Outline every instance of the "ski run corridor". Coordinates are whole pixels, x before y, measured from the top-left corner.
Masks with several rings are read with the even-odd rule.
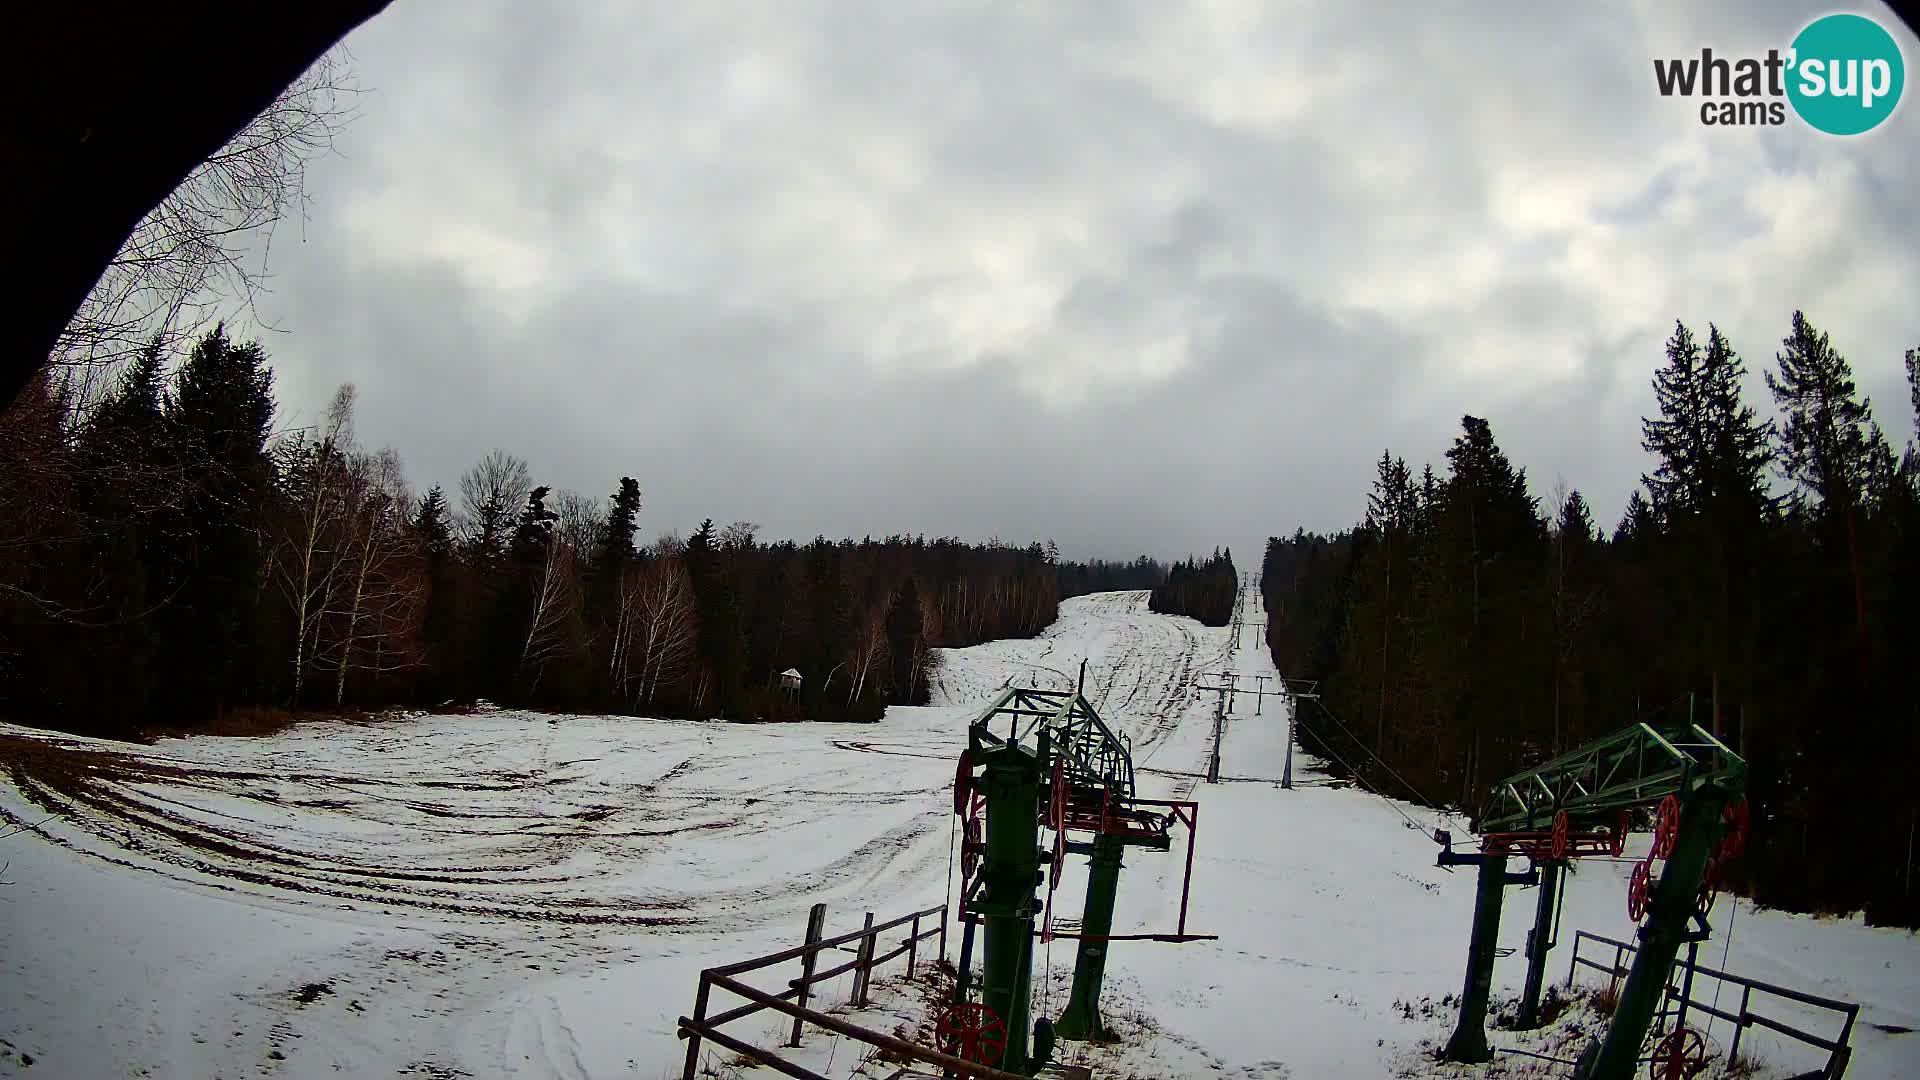
[[[953,875],[952,785],[967,726],[1005,685],[1071,690],[1085,659],[1087,699],[1132,744],[1142,796],[1200,800],[1188,929],[1219,941],[1114,943],[1102,1007],[1121,1042],[1060,1049],[1104,1078],[1276,1078],[1566,1075],[1563,1067],[1504,1054],[1488,1067],[1434,1065],[1463,976],[1475,875],[1436,868],[1435,825],[1465,837],[1465,822],[1330,779],[1317,760],[1296,754],[1294,789],[1280,788],[1290,708],[1312,704],[1238,694],[1225,728],[1221,784],[1205,784],[1218,672],[1275,675],[1256,627],[1230,652],[1231,630],[1149,613],[1145,592],[1075,597],[1043,636],[945,652],[931,707],[891,708],[880,724],[725,724],[499,711],[303,724],[274,737],[166,739],[150,746],[97,742],[6,726],[0,901],[0,1076],[198,1080],[277,1077],[678,1078],[685,1051],[674,1021],[690,1011],[701,969],[797,945],[812,903],[827,904],[829,935],[945,901]],[[1920,1077],[1920,950],[1913,934],[1767,911],[1722,896],[1701,963],[1861,1005],[1849,1080]],[[1626,860],[1576,864],[1547,978],[1563,984],[1576,929],[1630,940],[1626,876],[1649,837],[1635,833]],[[1114,933],[1169,932],[1175,923],[1189,833],[1178,828],[1172,852],[1127,851]],[[926,997],[898,962],[879,970],[870,1007],[848,1009],[849,976],[819,986],[813,1003],[883,1031],[925,1029]],[[815,1028],[793,1059],[835,1078],[892,1075],[866,1048]],[[1494,1009],[1519,992],[1534,894],[1515,888],[1506,901]],[[1577,1006],[1541,1033],[1489,1032],[1495,1043],[1570,1057],[1594,1029],[1595,1014]],[[1035,946],[1035,1015],[1056,1015],[1065,1002],[1075,942]],[[1823,1055],[1755,1028],[1742,1043],[1765,1077],[1790,1077],[1823,1064]],[[1056,918],[1074,926],[1084,892],[1086,859],[1074,858],[1056,897]],[[783,1042],[785,1024],[763,1012],[727,1029],[764,1047]],[[709,1045],[702,1076],[772,1077]],[[1819,1023],[1784,1004],[1774,1014],[1787,1023]],[[1708,1030],[1722,1052],[1731,1033],[1723,1023]]]

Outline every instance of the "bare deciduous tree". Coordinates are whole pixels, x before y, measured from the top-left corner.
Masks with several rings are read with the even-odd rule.
[[[331,605],[349,493],[348,456],[352,451],[352,411],[356,393],[351,383],[339,387],[315,439],[301,434],[276,447],[286,496],[293,510],[275,543],[269,570],[294,615],[295,640],[292,661],[293,676],[292,703],[297,706],[303,698],[307,670],[313,662],[324,619]]]
[[[598,541],[606,515],[601,501],[572,490],[563,490],[556,493],[553,499],[554,509],[558,516],[555,526],[565,544],[572,548],[577,561],[589,559]]]
[[[542,558],[532,580],[533,604],[519,659],[521,672],[529,676],[528,689],[537,687],[548,663],[566,651],[569,644],[567,631],[579,612],[581,599],[575,570],[576,551],[566,540],[565,530],[556,523],[547,528]]]
[[[752,548],[757,533],[760,527],[759,523],[748,521],[736,521],[726,527],[720,534],[721,548],[730,551],[743,551]]]
[[[693,656],[697,628],[691,580],[683,559],[677,555],[656,556],[637,568],[633,575],[632,664],[634,678],[633,700],[636,706],[652,704],[661,685],[684,675]]]
[[[336,605],[332,612],[341,630],[335,653],[334,705],[343,704],[349,670],[361,670],[376,676],[419,664],[420,652],[408,645],[418,627],[426,596],[426,581],[419,565],[418,540],[406,520],[413,501],[397,455],[391,448],[372,455],[356,455],[351,463],[347,498],[346,533],[341,553]]]
[[[222,305],[249,308],[261,285],[275,225],[305,206],[304,171],[309,160],[329,149],[335,136],[351,118],[351,74],[341,52],[324,55],[218,152],[190,172],[180,186],[137,225],[59,337],[48,361],[66,369],[83,400],[93,400],[104,387],[106,372],[156,342],[170,348],[204,328]]]
[[[504,554],[513,533],[517,519],[533,488],[531,473],[525,461],[500,449],[495,449],[460,477],[459,486],[463,504],[456,525],[461,539],[470,550],[485,557],[497,557]]]
[[[870,674],[877,667],[885,667],[889,649],[885,629],[885,604],[881,606],[864,621],[855,638],[853,654],[849,661],[850,683],[847,701],[850,705],[863,694]]]

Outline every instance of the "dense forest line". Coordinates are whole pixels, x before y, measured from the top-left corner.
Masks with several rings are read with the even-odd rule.
[[[1095,559],[1084,562],[1056,561],[1061,599],[1098,592],[1151,590],[1167,578],[1168,570],[1164,564],[1143,555],[1130,562],[1107,561]]]
[[[1659,415],[1643,419],[1642,442],[1653,463],[1609,536],[1578,491],[1555,492],[1544,508],[1485,420],[1469,416],[1445,456],[1444,476],[1383,453],[1362,522],[1342,533],[1272,539],[1262,564],[1270,649],[1284,675],[1318,679],[1326,710],[1301,706],[1302,744],[1341,759],[1382,791],[1470,809],[1496,778],[1632,722],[1699,722],[1750,761],[1755,834],[1738,883],[1760,903],[1797,910],[1866,911],[1873,922],[1920,926],[1914,877],[1920,816],[1920,665],[1920,450],[1910,441],[1898,456],[1831,340],[1797,313],[1765,379],[1778,416],[1767,419],[1743,399],[1744,361],[1716,327],[1702,341],[1678,324],[1654,379]],[[1905,354],[1916,432],[1920,435],[1920,349]]]
[[[1209,626],[1225,626],[1231,619],[1240,587],[1239,575],[1233,563],[1230,549],[1216,549],[1206,561],[1200,562],[1192,557],[1171,567],[1163,581],[1151,588],[1150,610],[1164,614],[1190,616]]]
[[[250,707],[437,706],[483,699],[530,707],[692,717],[878,719],[887,703],[925,702],[938,672],[934,649],[1035,634],[1054,620],[1061,596],[1095,589],[1152,587],[1164,572],[1156,561],[1064,563],[1052,543],[1021,546],[918,537],[766,543],[752,523],[702,523],[689,536],[636,545],[643,506],[639,481],[623,476],[605,500],[538,485],[526,462],[497,449],[465,473],[452,494],[436,486],[415,497],[395,453],[362,448],[353,432],[354,391],[346,386],[315,428],[276,433],[272,374],[264,351],[215,329],[174,366],[156,346],[126,368],[114,390],[84,405],[65,383],[43,376],[0,419],[0,715],[32,724],[121,736],[154,724],[195,725]],[[797,691],[781,674],[799,672]]]

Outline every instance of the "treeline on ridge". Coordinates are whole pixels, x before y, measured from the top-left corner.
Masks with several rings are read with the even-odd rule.
[[[362,447],[353,433],[354,391],[345,386],[314,428],[276,433],[272,374],[262,348],[214,330],[175,366],[154,347],[91,400],[51,374],[39,377],[0,419],[0,714],[23,723],[120,736],[157,724],[194,726],[244,708],[430,707],[486,699],[505,705],[703,718],[873,720],[891,703],[924,703],[940,676],[935,649],[1033,635],[1053,621],[1062,596],[1106,588],[1152,588],[1164,573],[1156,561],[1064,563],[1052,543],[1017,546],[914,537],[765,542],[751,523],[702,523],[688,537],[636,542],[643,506],[638,480],[623,476],[605,500],[539,485],[525,461],[497,449],[461,476],[455,491],[412,492],[396,454]],[[781,675],[799,672],[797,692]]]
[[[1190,616],[1209,626],[1224,626],[1230,621],[1240,586],[1230,549],[1216,549],[1204,563],[1192,558],[1172,565],[1163,582],[1152,588],[1149,608],[1156,613]]]
[[[1609,537],[1578,491],[1557,492],[1544,509],[1483,418],[1469,416],[1445,456],[1444,476],[1383,453],[1362,523],[1331,536],[1303,532],[1270,541],[1262,566],[1270,648],[1283,675],[1320,679],[1325,710],[1300,704],[1300,740],[1389,794],[1474,809],[1493,780],[1631,723],[1698,722],[1749,760],[1754,837],[1736,883],[1760,903],[1797,910],[1862,911],[1875,922],[1920,926],[1915,879],[1920,788],[1912,779],[1920,758],[1920,450],[1910,441],[1898,456],[1828,337],[1797,313],[1765,380],[1778,415],[1767,419],[1742,398],[1745,363],[1716,327],[1702,341],[1678,324],[1654,379],[1659,415],[1643,419],[1642,441],[1653,466]],[[1904,356],[1920,435],[1920,349]]]

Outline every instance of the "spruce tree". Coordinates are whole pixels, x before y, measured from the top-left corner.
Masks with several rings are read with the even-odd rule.
[[[838,547],[820,536],[807,547],[804,591],[808,617],[805,677],[806,696],[813,715],[818,716],[830,698],[827,692],[848,654],[852,633],[849,599],[842,578],[841,555]]]
[[[1766,381],[1784,420],[1779,430],[1779,457],[1782,473],[1817,500],[1816,513],[1829,532],[1839,532],[1852,582],[1858,665],[1864,674],[1870,663],[1864,517],[1892,474],[1890,450],[1872,417],[1870,401],[1858,396],[1849,364],[1832,346],[1828,337],[1796,310],[1790,331],[1777,355],[1778,372],[1766,372]]]
[[[922,644],[923,618],[917,584],[910,574],[895,593],[885,621],[891,667],[891,684],[894,700],[906,704],[925,704],[924,687],[919,682],[917,664]]]
[[[1661,418],[1643,420],[1643,446],[1658,459],[1655,471],[1644,478],[1668,541],[1655,568],[1665,581],[1684,631],[1676,637],[1686,665],[1705,678],[1714,731],[1720,731],[1724,704],[1723,681],[1731,673],[1746,679],[1755,627],[1750,612],[1757,558],[1754,538],[1774,506],[1765,489],[1772,430],[1743,399],[1744,362],[1713,324],[1703,353],[1684,324],[1678,324],[1667,345],[1667,364],[1656,372],[1654,382]]]
[[[158,512],[180,496],[180,475],[164,465],[171,456],[166,437],[164,361],[158,345],[151,345],[123,371],[116,389],[91,416],[80,432],[74,502],[90,542],[89,561],[96,580],[92,591],[104,602],[97,628],[78,652],[114,658],[115,678],[73,680],[75,712],[97,717],[102,729],[117,734],[144,719],[154,686],[157,651],[155,609],[169,597],[155,589],[154,562],[165,555]]]
[[[1442,498],[1431,566],[1423,592],[1436,611],[1438,677],[1451,688],[1443,697],[1460,722],[1467,764],[1461,776],[1461,798],[1472,799],[1484,780],[1508,768],[1518,751],[1516,730],[1523,721],[1529,697],[1536,702],[1547,683],[1514,678],[1516,671],[1545,669],[1545,635],[1527,635],[1527,619],[1544,579],[1545,527],[1527,490],[1524,470],[1515,467],[1498,446],[1487,420],[1469,415],[1462,418],[1462,431],[1446,454],[1450,472]]]
[[[744,665],[744,642],[739,622],[738,603],[722,561],[715,524],[709,517],[688,541],[685,556],[693,591],[698,625],[696,652],[712,684],[708,706],[722,716],[738,718],[740,714],[740,679]]]
[[[1766,382],[1784,419],[1777,437],[1782,474],[1818,500],[1820,511],[1842,519],[1871,502],[1887,472],[1888,452],[1884,438],[1872,417],[1870,400],[1858,396],[1850,365],[1831,345],[1829,335],[1814,328],[1801,312],[1794,312],[1791,331],[1777,356],[1778,372],[1766,372]]]
[[[453,539],[450,521],[450,512],[442,487],[436,483],[420,498],[412,521],[424,555],[430,560],[443,560],[451,556],[453,549]]]
[[[635,538],[638,525],[637,516],[643,502],[636,479],[622,476],[617,491],[611,496],[608,514],[597,530],[590,560],[586,569],[585,620],[593,630],[598,661],[595,668],[604,673],[602,690],[609,702],[619,700],[621,688],[611,685],[612,669],[609,663],[619,627],[622,583],[628,568],[636,559]]]
[[[1627,505],[1613,535],[1613,543],[1621,545],[1628,545],[1652,539],[1657,530],[1654,512],[1650,503],[1641,490],[1635,489],[1630,495]]]
[[[1720,519],[1720,529],[1751,532],[1756,518],[1773,510],[1773,501],[1767,494],[1767,474],[1773,460],[1774,425],[1760,420],[1755,409],[1744,401],[1745,363],[1714,324],[1709,323],[1709,339],[1700,370],[1703,437],[1701,446],[1705,512]]]
[[[622,476],[618,491],[612,496],[609,514],[601,530],[595,556],[594,574],[604,580],[617,580],[619,573],[635,556],[635,537],[637,530],[637,515],[643,503],[636,479]]]
[[[1666,343],[1666,365],[1657,371],[1653,382],[1660,419],[1642,418],[1643,447],[1660,461],[1653,473],[1641,478],[1661,519],[1668,520],[1698,511],[1705,499],[1707,440],[1701,351],[1690,329],[1677,320],[1674,333]]]
[[[177,457],[179,467],[196,477],[177,508],[167,514],[162,572],[167,576],[164,591],[175,596],[159,633],[164,649],[159,668],[169,682],[162,695],[188,719],[204,719],[221,711],[228,702],[246,699],[257,687],[258,666],[253,644],[262,640],[260,607],[266,552],[259,540],[266,506],[272,495],[273,467],[265,449],[274,408],[271,373],[259,344],[233,342],[219,326],[197,342],[179,372],[165,418],[172,437],[163,453]]]
[[[442,487],[436,483],[419,499],[412,522],[424,563],[427,590],[421,627],[425,674],[422,687],[432,700],[439,701],[470,696],[467,689],[470,685],[459,665],[464,652],[459,635],[457,549],[452,530],[450,509]]]
[[[1913,414],[1915,441],[1910,442],[1904,464],[1910,477],[1916,484],[1920,484],[1920,347],[1907,350],[1904,360],[1907,377],[1909,382],[1911,407]]]

